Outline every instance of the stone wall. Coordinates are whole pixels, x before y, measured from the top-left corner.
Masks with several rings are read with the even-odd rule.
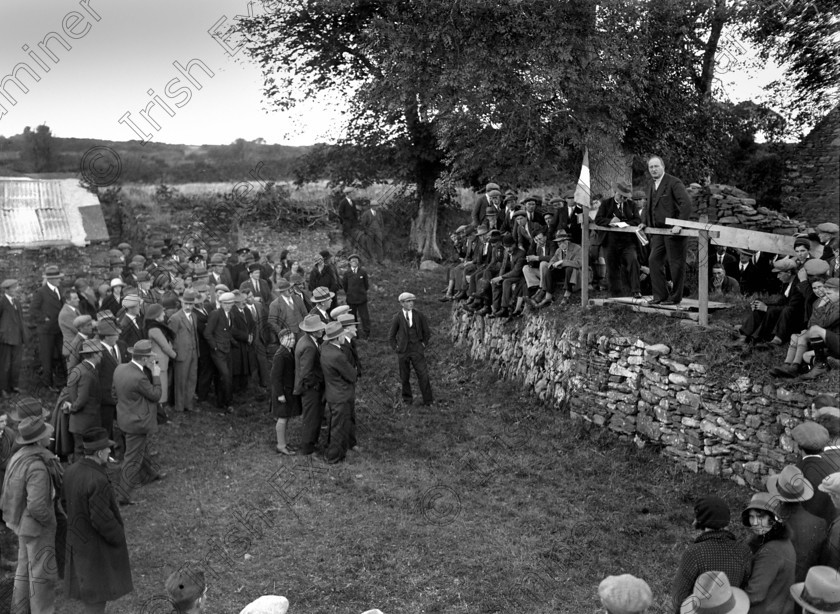
[[[573,416],[607,428],[642,445],[659,445],[663,454],[694,471],[702,471],[760,488],[766,475],[797,459],[790,431],[806,417],[809,396],[733,374],[728,366],[713,368],[677,354],[665,344],[649,344],[635,337],[607,336],[576,327],[561,328],[552,317],[538,314],[514,324],[455,311],[452,316],[451,336],[455,343],[467,349],[471,357],[490,363],[504,377],[522,380],[540,399],[568,410]]]
[[[840,105],[829,113],[796,148],[795,152],[785,163],[786,169],[782,187],[782,202],[785,209],[792,214],[808,218],[815,222],[830,221],[837,223],[840,216]]]
[[[705,215],[711,223],[776,234],[793,235],[806,230],[807,223],[790,219],[786,214],[757,205],[756,201],[745,192],[735,187],[715,184],[705,187],[693,184],[687,189],[694,202],[693,220]]]

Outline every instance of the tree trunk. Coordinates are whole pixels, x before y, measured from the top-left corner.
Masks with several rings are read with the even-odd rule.
[[[617,135],[602,134],[595,137],[590,136],[588,145],[590,154],[590,191],[593,196],[599,194],[606,198],[612,195],[617,181],[622,180],[632,186],[632,154],[626,154]]]
[[[417,218],[412,221],[410,241],[412,245],[421,256],[421,260],[433,260],[442,258],[437,243],[438,204],[439,196],[433,185],[424,185],[418,182],[418,195],[420,202]]]

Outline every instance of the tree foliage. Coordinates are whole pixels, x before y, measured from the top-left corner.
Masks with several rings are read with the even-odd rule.
[[[23,139],[23,148],[21,154],[21,158],[26,166],[28,171],[37,173],[50,172],[55,170],[55,159],[51,131],[49,127],[45,125],[39,125],[34,132],[28,125],[24,130],[22,135]]]

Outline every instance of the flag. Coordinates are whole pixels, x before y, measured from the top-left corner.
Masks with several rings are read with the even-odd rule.
[[[585,150],[580,176],[574,194],[574,202],[588,208],[590,205],[590,174],[589,165],[588,146]]]

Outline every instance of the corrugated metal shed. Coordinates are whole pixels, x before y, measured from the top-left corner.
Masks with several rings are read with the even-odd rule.
[[[92,242],[108,241],[108,235],[103,214],[97,197],[79,186],[76,179],[50,180],[19,178],[0,178],[0,247],[33,248],[52,246],[84,246]]]

